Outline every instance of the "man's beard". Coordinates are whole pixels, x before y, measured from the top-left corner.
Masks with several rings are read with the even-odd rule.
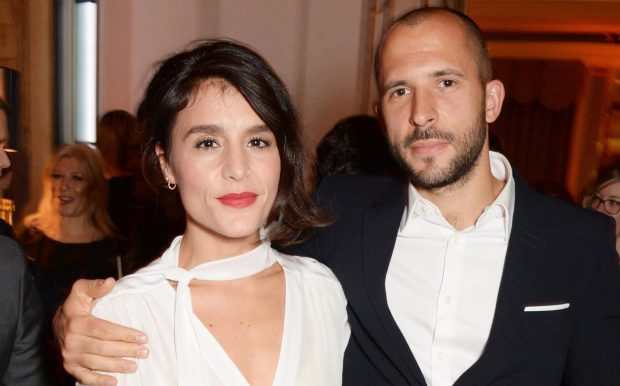
[[[391,143],[391,151],[397,162],[407,175],[415,187],[427,190],[434,190],[450,186],[458,182],[464,182],[477,163],[485,143],[487,132],[484,112],[478,115],[475,125],[471,127],[462,136],[458,136],[453,133],[439,130],[434,126],[426,129],[422,129],[418,127],[399,144]],[[440,139],[448,142],[456,149],[456,154],[447,167],[440,169],[433,163],[437,161],[432,157],[427,157],[422,160],[430,171],[425,172],[423,168],[415,171],[408,163],[401,151],[406,151],[413,142],[423,139]]]

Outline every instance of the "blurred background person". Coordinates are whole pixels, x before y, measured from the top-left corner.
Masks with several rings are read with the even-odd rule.
[[[143,188],[140,160],[140,140],[137,119],[127,111],[121,110],[112,110],[103,115],[97,124],[97,147],[102,157],[103,162],[104,174],[109,186],[109,213],[112,220],[119,230],[120,234],[128,240],[132,239],[137,220],[138,212],[141,207],[141,199]]]
[[[317,185],[325,176],[336,174],[377,175],[399,177],[401,173],[398,166],[390,154],[390,149],[378,119],[367,115],[355,115],[340,120],[322,139],[319,143],[316,150],[315,173]]]
[[[42,311],[40,301],[22,251],[18,244],[10,238],[0,235],[0,261],[2,265],[0,272],[0,303],[2,307],[2,316],[0,320],[0,384],[8,386],[19,385],[46,385],[43,369],[40,346],[40,338],[42,323]],[[8,108],[5,102],[0,98],[0,174],[12,165],[6,153],[6,147],[8,140]],[[6,223],[2,222],[8,231],[12,237],[11,228]]]
[[[22,226],[18,231],[18,238],[25,249],[27,256],[35,262],[41,273],[43,281],[39,280],[37,285],[48,319],[48,330],[46,335],[48,371],[55,385],[74,384],[74,380],[64,373],[56,343],[49,329],[53,312],[70,290],[73,282],[80,278],[119,277],[121,243],[117,236],[115,227],[107,212],[108,190],[99,154],[85,144],[73,144],[62,147],[49,161],[44,174],[43,193],[37,212],[26,217]]]
[[[183,209],[175,195],[163,193],[157,195],[146,183],[142,171],[141,131],[136,117],[125,110],[113,110],[104,114],[100,119],[97,126],[97,147],[102,156],[105,177],[109,187],[109,213],[120,234],[126,241],[127,248],[124,254],[123,268],[125,273],[130,273],[144,266],[157,257],[168,247],[173,237],[184,232],[184,220]],[[164,217],[168,221],[160,221]]]
[[[589,186],[585,192],[583,200],[583,206],[587,207],[608,215],[614,219],[616,224],[616,249],[620,255],[620,162],[616,162],[604,168],[599,171],[597,179]]]
[[[11,163],[6,151],[6,147],[8,144],[8,117],[9,111],[8,106],[4,100],[0,98],[0,145],[1,149],[0,154],[0,189],[1,191],[0,198],[4,197],[3,193],[6,188],[5,182],[7,186],[10,181],[10,175],[9,177]],[[0,218],[0,235],[2,235],[14,238],[14,236],[11,225],[7,223],[4,219]]]

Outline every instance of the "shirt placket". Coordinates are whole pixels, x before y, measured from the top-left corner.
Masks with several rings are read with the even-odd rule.
[[[458,302],[458,293],[457,289],[460,266],[460,259],[463,254],[464,235],[460,232],[454,232],[446,239],[446,246],[444,258],[444,268],[436,306],[437,313],[435,330],[431,352],[431,360],[432,386],[438,386],[451,385],[453,381],[450,370],[453,366],[451,364],[453,352],[453,345],[457,319],[456,318],[456,313]]]

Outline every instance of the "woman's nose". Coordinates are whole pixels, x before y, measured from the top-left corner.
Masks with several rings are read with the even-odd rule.
[[[68,189],[70,187],[69,185],[69,181],[67,178],[63,177],[62,177],[59,182],[59,189],[63,191]]]
[[[250,173],[249,163],[246,155],[244,149],[229,149],[224,156],[224,165],[222,169],[223,176],[224,178],[239,181],[245,178],[249,177]]]

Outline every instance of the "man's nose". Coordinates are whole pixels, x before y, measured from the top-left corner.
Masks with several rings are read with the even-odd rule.
[[[409,123],[413,126],[422,128],[432,126],[436,121],[437,115],[434,98],[428,93],[416,90],[413,94],[411,100],[411,111],[409,121]]]

